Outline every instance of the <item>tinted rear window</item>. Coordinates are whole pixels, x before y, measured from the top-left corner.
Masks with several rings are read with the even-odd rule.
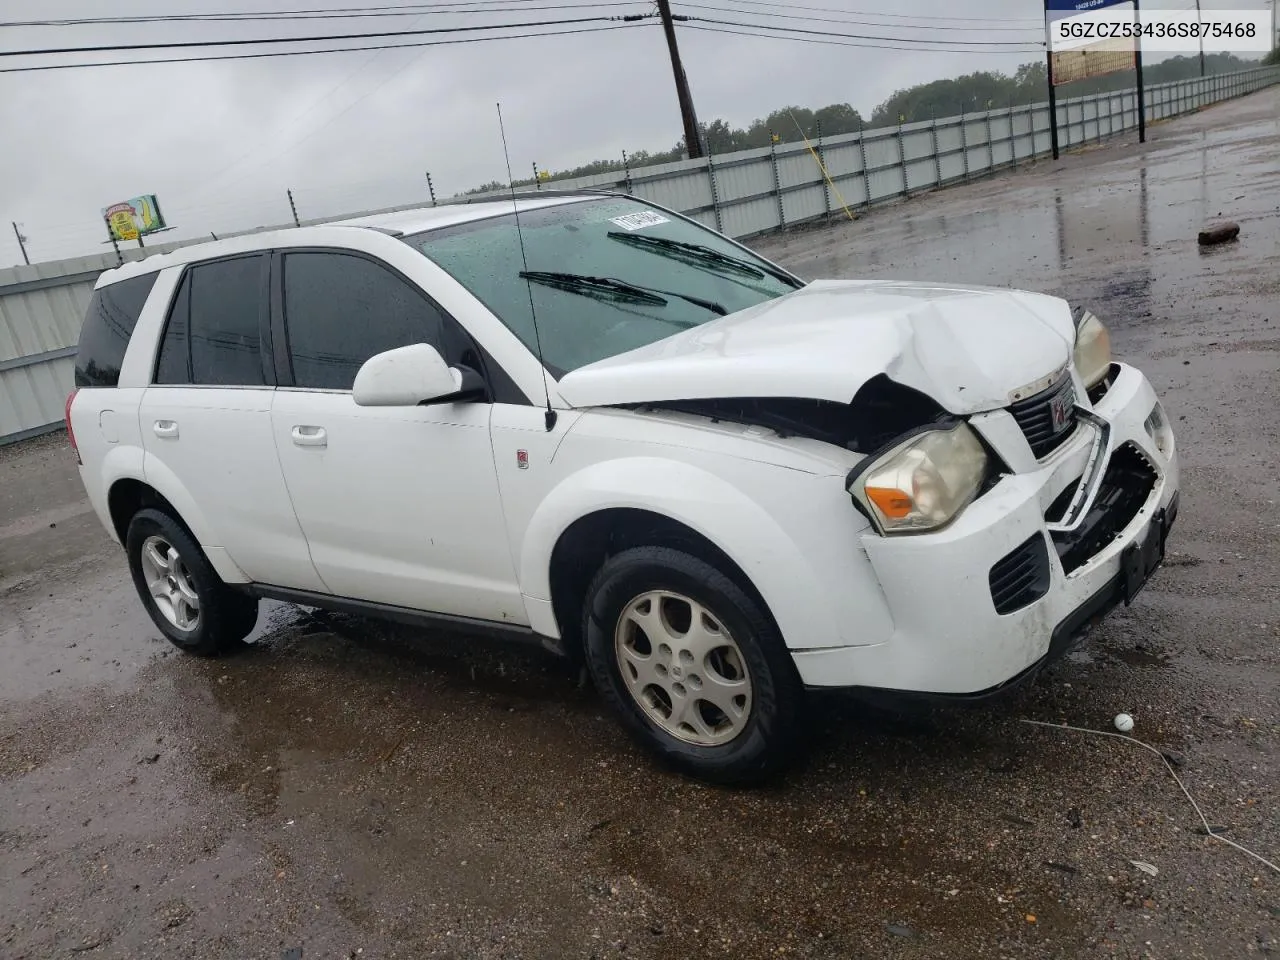
[[[261,328],[267,303],[264,271],[265,257],[257,255],[197,265],[190,270],[191,291],[188,317],[192,380],[195,384],[233,386],[261,386],[265,384],[262,353]]]
[[[98,288],[92,295],[82,328],[76,361],[74,378],[76,387],[116,387],[126,350],[140,314],[157,278],[156,271]]]
[[[155,379],[156,384],[184,385],[192,383],[190,352],[188,340],[190,285],[191,274],[189,270],[183,277],[173,301],[163,337],[159,354]]]

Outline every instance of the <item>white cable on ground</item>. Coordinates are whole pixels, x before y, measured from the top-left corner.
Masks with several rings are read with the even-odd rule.
[[[1135,744],[1157,755],[1190,803],[1201,820],[1207,835],[1219,841],[1234,847],[1252,857],[1280,874],[1280,867],[1244,846],[1214,832],[1211,826],[1197,803],[1180,779],[1164,753],[1148,744],[1135,738],[1122,734],[1030,719],[1020,719],[1019,722],[1057,730],[1065,730],[1114,738]]]

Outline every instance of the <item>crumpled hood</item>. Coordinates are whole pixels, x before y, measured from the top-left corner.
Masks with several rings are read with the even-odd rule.
[[[574,407],[718,398],[773,397],[809,398],[848,403],[864,383],[879,374],[927,394],[948,411],[962,416],[1009,405],[1013,392],[1064,367],[1070,361],[1075,330],[1068,304],[1059,298],[994,288],[878,281],[814,281],[802,289],[626,353],[571,371],[558,382],[562,397]]]

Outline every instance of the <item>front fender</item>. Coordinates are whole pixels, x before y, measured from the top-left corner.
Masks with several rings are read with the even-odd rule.
[[[605,509],[628,508],[661,514],[696,531],[725,553],[744,571],[767,604],[789,647],[826,646],[839,636],[833,605],[825,600],[806,556],[764,507],[724,479],[700,467],[653,457],[625,457],[592,465],[567,477],[549,493],[532,515],[522,544],[519,565],[522,592],[538,607],[550,607],[550,561],[555,544],[572,523],[588,515]],[[760,464],[744,465],[745,469],[776,470],[796,486],[798,497],[815,478],[799,472]]]

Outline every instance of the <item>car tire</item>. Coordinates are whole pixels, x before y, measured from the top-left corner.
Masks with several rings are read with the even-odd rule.
[[[646,546],[625,550],[607,560],[588,587],[583,624],[587,665],[597,689],[633,736],[669,766],[698,780],[721,785],[748,786],[774,779],[797,759],[797,744],[805,692],[779,631],[764,607],[728,575],[703,560],[674,548]]]
[[[258,611],[258,598],[233,590],[220,579],[191,535],[167,512],[148,507],[135,514],[127,528],[126,552],[134,584],[149,615],[167,639],[184,652],[210,657],[235,650],[255,627]]]

